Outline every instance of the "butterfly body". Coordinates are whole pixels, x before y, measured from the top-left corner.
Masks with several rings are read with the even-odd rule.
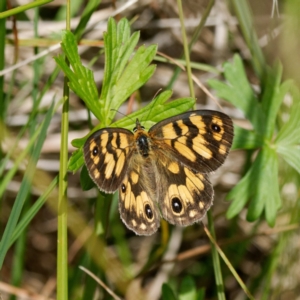
[[[166,119],[152,126],[148,132],[143,128],[137,119],[133,132],[122,128],[104,128],[91,135],[87,140],[84,146],[84,157],[90,175],[101,191],[112,193],[119,188],[119,210],[124,223],[137,234],[149,235],[155,232],[159,226],[161,216],[171,223],[183,226],[189,225],[202,219],[213,202],[213,190],[207,174],[218,168],[224,161],[231,146],[233,135],[233,127],[231,119],[226,115],[220,112],[200,110],[186,113]]]

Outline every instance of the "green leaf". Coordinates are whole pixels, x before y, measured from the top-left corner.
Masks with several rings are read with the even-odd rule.
[[[109,109],[112,95],[111,94],[127,63],[134,50],[139,38],[139,32],[135,32],[130,38],[130,27],[128,21],[125,19],[121,19],[117,26],[115,19],[110,18],[108,22],[108,29],[107,33],[104,33],[105,55],[105,65],[104,72],[103,85],[100,99],[105,102],[106,111],[110,110]]]
[[[279,155],[293,168],[300,174],[300,146],[298,145],[289,145],[285,146],[279,145],[276,150]]]
[[[135,91],[148,81],[155,71],[155,66],[153,65],[148,66],[155,56],[157,48],[156,44],[147,48],[144,46],[139,47],[129,64],[128,61],[134,50],[139,38],[139,33],[135,32],[130,38],[130,27],[127,20],[123,19],[116,25],[115,20],[111,18],[108,23],[108,30],[106,34],[104,34],[105,52],[105,65],[103,85],[100,100],[104,105],[103,119],[101,119],[105,126],[109,125],[113,119],[116,113],[115,110],[117,110],[126,99]]]
[[[241,58],[237,55],[235,55],[232,63],[228,63],[228,62],[224,64],[224,75],[227,82],[226,84],[216,80],[209,80],[209,84],[212,88],[216,90],[218,97],[224,98],[238,108],[242,110],[246,117],[252,124],[256,132],[260,134],[264,133],[264,121],[265,117],[262,111],[261,106],[257,99],[247,78],[246,75]]]
[[[233,201],[227,212],[227,217],[231,218],[240,212],[248,201],[250,201],[247,217],[248,221],[253,221],[259,218],[265,210],[266,220],[270,226],[274,226],[275,223],[276,213],[281,204],[278,185],[278,160],[275,150],[265,146],[258,154],[253,164],[247,173],[234,189],[227,195],[227,199],[232,199]]]
[[[264,121],[264,134],[266,138],[271,139],[274,133],[274,129],[276,122],[276,118],[278,114],[278,111],[283,99],[289,88],[290,84],[285,84],[281,85],[282,69],[282,65],[278,62],[273,69],[267,67],[265,73],[266,73],[265,77],[264,88],[262,96],[262,108],[266,117]]]
[[[80,149],[74,151],[71,156],[69,160],[68,166],[68,170],[75,172],[76,171],[84,164],[84,161],[82,149],[81,147]],[[75,141],[80,141],[82,148],[83,143],[86,140],[84,139],[78,139]]]
[[[109,118],[112,120],[116,112],[110,109],[113,109],[117,110],[121,105],[132,93],[138,89],[148,81],[153,74],[155,70],[155,65],[149,65],[155,55],[158,46],[153,45],[146,48],[143,46],[140,47],[112,89],[109,97],[110,101],[107,101]]]
[[[288,121],[283,125],[276,138],[275,143],[282,146],[299,144],[300,142],[300,129],[299,131],[300,125],[300,103],[297,103],[292,106],[291,110],[291,114]]]
[[[177,300],[177,298],[171,288],[168,284],[164,283],[162,286],[162,300]]]
[[[91,17],[94,12],[99,6],[101,2],[101,0],[91,0],[87,2],[81,15],[81,19],[74,32],[74,33],[79,41],[82,35],[86,30],[86,26]],[[73,3],[72,1],[71,9],[74,9],[74,6],[78,5],[78,2],[74,1]],[[65,14],[62,19],[60,20],[64,20],[65,18]]]
[[[162,120],[182,113],[193,107],[195,99],[190,97],[182,98],[167,102],[172,95],[172,91],[168,90],[161,93],[152,101],[148,105],[137,111],[120,120],[116,121],[113,125],[115,127],[119,127],[126,128],[132,130],[135,126],[136,119],[138,118],[142,123],[145,128],[148,129],[156,123]]]
[[[238,215],[245,206],[249,200],[250,186],[249,188],[252,173],[253,165],[252,166],[248,171],[246,174],[232,190],[227,194],[226,199],[227,200],[232,201],[230,206],[228,210],[227,211],[226,216],[229,220],[237,215]]]
[[[179,300],[197,300],[197,293],[196,286],[194,280],[191,276],[188,276],[184,277],[180,287],[179,296]]]
[[[158,122],[164,119],[184,112],[193,107],[195,99],[189,97],[177,99],[169,102],[166,101],[172,96],[172,91],[168,90],[161,93],[152,101],[148,105],[137,111],[121,119],[110,125],[110,127],[118,127],[125,128],[131,130],[135,127],[135,123],[137,118],[140,120],[145,128],[148,129],[153,125]],[[69,161],[69,165],[68,166],[69,170],[74,172],[80,168],[84,163],[82,148],[85,142],[89,135],[102,128],[103,128],[103,124],[101,123],[93,129],[88,135],[82,138],[72,140],[72,145],[79,148],[78,150],[74,151]]]
[[[260,135],[253,131],[247,130],[236,125],[234,127],[234,138],[232,148],[232,150],[237,149],[254,149],[258,148],[262,146],[264,142],[264,138]]]
[[[80,58],[78,54],[77,43],[75,36],[71,32],[67,31],[63,31],[62,36],[62,42],[61,46],[72,68],[70,68],[66,62],[64,57],[60,55],[54,58],[56,62],[68,78],[70,88],[84,101],[87,106],[94,114],[98,119],[102,119],[101,110],[99,110],[98,91],[94,79],[92,71],[82,65]]]
[[[248,210],[247,218],[249,221],[253,221],[259,218],[264,208],[265,211],[265,216],[267,221],[270,226],[274,226],[277,211],[281,205],[281,201],[279,192],[278,181],[278,161],[276,153],[272,148],[265,147],[258,156],[256,160],[259,171],[258,173],[253,173],[253,176],[256,176],[256,183],[253,187],[254,190],[253,197]]]

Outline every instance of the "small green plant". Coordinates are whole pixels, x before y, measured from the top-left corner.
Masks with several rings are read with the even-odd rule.
[[[87,107],[98,119],[100,123],[91,131],[93,132],[107,126],[114,127],[120,127],[130,129],[134,128],[136,117],[143,121],[143,125],[148,128],[155,123],[161,120],[174,115],[179,114],[191,108],[194,104],[195,100],[189,97],[177,99],[167,103],[173,93],[170,91],[165,91],[159,94],[151,103],[126,117],[113,123],[113,121],[119,107],[139,88],[146,83],[153,74],[155,70],[155,65],[149,65],[155,56],[157,47],[154,45],[147,47],[141,46],[134,52],[139,38],[139,32],[130,35],[130,27],[127,19],[122,19],[118,24],[111,18],[108,23],[108,27],[107,31],[104,35],[105,53],[105,66],[103,84],[99,96],[94,80],[92,71],[82,65],[77,49],[77,44],[74,35],[70,32],[64,32],[62,40],[62,47],[71,66],[70,69],[62,55],[55,58],[56,61],[68,78],[70,87],[85,103]],[[82,147],[86,139],[86,137],[72,141],[73,146],[79,148],[72,156],[69,163],[70,170],[75,171],[79,169],[83,164]],[[85,177],[84,180],[90,180]]]
[[[247,130],[235,125],[235,137],[232,149],[247,149],[256,155],[254,161],[250,166],[245,175],[227,196],[227,200],[233,200],[227,212],[227,217],[231,218],[237,215],[249,201],[247,219],[251,221],[257,220],[264,212],[265,218],[270,226],[274,226],[278,210],[281,206],[281,201],[278,174],[279,155],[293,168],[300,173],[300,153],[299,149],[300,137],[300,110],[299,93],[293,81],[289,80],[282,83],[282,66],[278,63],[272,68],[267,68],[264,81],[261,87],[262,91],[259,97],[255,94],[246,76],[244,68],[240,57],[236,54],[232,63],[225,63],[224,68],[224,75],[227,82],[223,83],[215,80],[210,80],[210,86],[217,91],[218,96],[225,99],[241,110],[253,126],[253,130]],[[282,101],[288,92],[293,99],[293,105],[289,109],[289,118],[285,123],[279,122],[279,110],[282,105]]]

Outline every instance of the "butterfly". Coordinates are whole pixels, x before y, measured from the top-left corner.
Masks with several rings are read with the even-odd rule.
[[[161,216],[170,223],[175,225],[186,226],[201,220],[212,205],[214,192],[208,177],[208,173],[212,172],[222,165],[228,155],[233,139],[233,127],[232,120],[225,113],[209,110],[195,110],[165,119],[155,124],[147,132],[137,119],[133,132],[123,128],[104,128],[93,133],[86,141],[83,148],[85,163],[92,179],[101,191],[112,193],[119,189],[119,209],[121,218],[127,227],[139,235],[150,235],[158,230]]]

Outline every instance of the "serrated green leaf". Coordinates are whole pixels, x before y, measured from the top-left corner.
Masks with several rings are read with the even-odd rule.
[[[75,36],[69,31],[64,31],[62,34],[62,48],[69,61],[72,68],[68,66],[64,58],[60,55],[54,58],[57,63],[68,78],[69,80],[69,85],[72,90],[85,102],[87,106],[94,114],[98,119],[102,119],[101,110],[99,107],[98,94],[97,88],[95,83],[92,71],[82,65],[80,58],[78,54],[77,43]]]
[[[238,149],[254,149],[258,148],[262,146],[264,142],[264,138],[260,135],[253,131],[247,130],[236,125],[234,127],[234,138],[231,150]]]
[[[291,145],[285,146],[279,145],[276,150],[279,155],[293,168],[300,174],[300,146],[298,145]]]
[[[104,106],[103,113],[104,119],[101,120],[104,126],[110,125],[116,113],[116,111],[130,95],[148,81],[155,71],[155,66],[153,65],[149,66],[155,55],[157,46],[153,45],[148,47],[143,46],[139,47],[129,63],[128,62],[139,39],[139,34],[137,31],[130,37],[130,29],[129,22],[125,19],[123,19],[116,25],[115,21],[111,18],[108,23],[108,31],[104,34],[105,52],[105,65],[103,85],[100,99]]]
[[[232,190],[227,194],[226,199],[227,200],[232,201],[229,208],[228,209],[226,215],[227,218],[230,219],[236,216],[245,206],[249,200],[250,194],[249,196],[250,190],[250,181],[251,181],[253,165],[252,166],[246,174]]]
[[[281,86],[282,68],[282,64],[278,63],[272,68],[266,68],[265,74],[264,90],[262,96],[262,108],[266,116],[264,124],[264,135],[269,139],[273,137],[274,131],[275,123],[279,108],[286,93],[289,86],[285,84]]]
[[[125,19],[121,19],[117,26],[114,19],[110,18],[108,22],[108,31],[104,34],[105,52],[105,67],[104,72],[103,85],[101,93],[101,99],[105,100],[105,111],[109,110],[111,106],[112,93],[114,93],[114,88],[122,73],[129,59],[132,54],[137,43],[139,38],[139,32],[135,32],[130,38],[130,29],[129,22]]]
[[[158,122],[166,118],[180,114],[185,112],[194,106],[195,103],[195,99],[190,97],[181,98],[165,103],[172,96],[172,91],[168,90],[161,93],[153,100],[146,106],[115,122],[108,127],[118,127],[125,128],[131,130],[135,127],[135,123],[137,118],[140,120],[145,128],[148,129],[153,125]],[[88,136],[100,129],[104,127],[102,123],[96,126],[89,134],[89,135],[82,138],[74,140],[71,142],[74,147],[81,147],[84,143]]]
[[[107,25],[107,32],[103,32],[103,36],[105,47],[104,49],[105,53],[105,59],[104,70],[103,83],[100,97],[103,101],[107,99],[108,99],[109,89],[110,91],[112,79],[114,72],[114,67],[116,63],[118,52],[116,48],[117,36],[117,25],[115,21],[111,18],[109,18]],[[124,35],[126,35],[125,32]],[[104,104],[105,106],[105,101]]]
[[[226,84],[220,82],[216,80],[209,80],[208,82],[211,87],[217,91],[218,97],[224,98],[235,106],[242,110],[247,118],[252,124],[256,132],[260,134],[264,133],[264,121],[265,117],[263,114],[260,103],[258,101],[246,76],[242,61],[239,55],[235,55],[232,63],[228,63],[228,62],[224,64],[224,75],[227,82]]]
[[[253,172],[253,176],[255,176],[255,182],[256,183],[252,182],[253,193],[252,191],[253,196],[248,210],[247,218],[249,221],[253,221],[259,218],[264,210],[267,222],[270,226],[274,226],[275,223],[276,213],[279,208],[281,200],[280,199],[278,184],[278,160],[276,154],[274,150],[267,147],[265,147],[259,154],[256,160],[256,170],[259,172]]]
[[[188,276],[184,277],[180,287],[179,296],[179,300],[197,300],[197,292],[195,283],[192,277],[191,276]]]
[[[247,173],[234,189],[228,194],[227,199],[234,199],[227,213],[227,217],[231,218],[237,214],[245,205],[250,199],[250,204],[248,210],[247,218],[249,221],[253,221],[259,218],[265,210],[266,220],[270,226],[274,226],[275,223],[276,213],[281,204],[278,185],[278,160],[275,150],[265,146],[259,153],[252,166]]]
[[[297,103],[291,107],[291,114],[289,119],[283,126],[279,132],[276,138],[275,143],[282,146],[299,144],[300,142],[300,129],[299,131],[300,125],[300,103]]]
[[[131,114],[126,117],[119,120],[112,125],[115,127],[119,127],[126,128],[130,130],[135,126],[135,122],[137,118],[140,120],[145,128],[148,129],[156,123],[162,120],[182,113],[193,107],[195,99],[187,97],[178,99],[165,103],[171,95],[172,91],[165,91],[147,105],[138,111]],[[160,101],[163,99],[165,101]]]
[[[111,90],[109,100],[109,110],[108,114],[110,119],[113,119],[115,112],[110,109],[118,109],[123,102],[135,91],[148,81],[155,71],[156,65],[149,65],[156,53],[157,45],[153,45],[146,48],[143,45],[139,48],[130,62]]]
[[[172,290],[168,284],[164,283],[162,286],[162,300],[177,300],[177,299]]]

